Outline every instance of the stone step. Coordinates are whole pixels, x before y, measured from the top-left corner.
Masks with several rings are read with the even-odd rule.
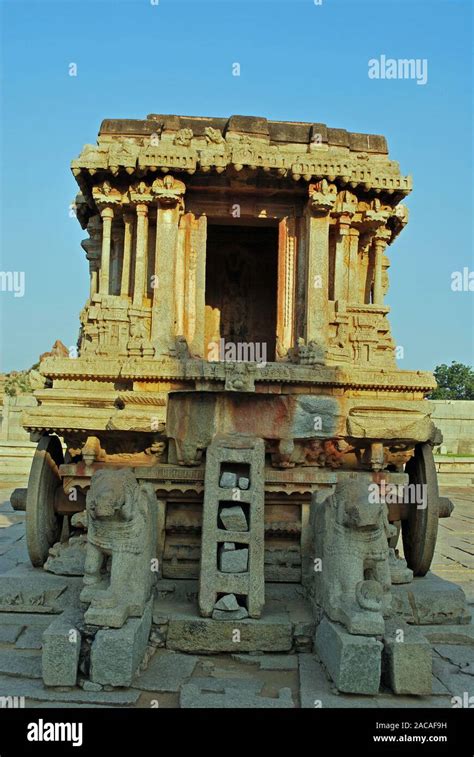
[[[298,630],[298,623],[293,623],[289,613],[282,609],[280,603],[267,603],[259,620],[248,618],[236,621],[222,621],[199,617],[197,604],[179,602],[171,600],[157,600],[154,607],[153,622],[161,627],[166,626],[166,648],[176,651],[199,653],[217,653],[221,652],[240,653],[253,651],[264,652],[288,652],[293,648]]]

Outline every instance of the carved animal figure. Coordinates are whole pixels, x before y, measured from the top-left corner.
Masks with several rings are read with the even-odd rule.
[[[156,547],[156,521],[155,512],[156,500],[153,488],[149,484],[139,485],[131,469],[97,471],[93,474],[86,500],[88,523],[88,538],[85,563],[84,586],[80,596],[81,601],[91,604],[85,615],[86,623],[120,628],[129,616],[141,616],[150,596],[155,576],[152,563]],[[102,571],[111,557],[110,578]]]
[[[352,634],[378,634],[384,631],[384,615],[388,615],[391,604],[391,583],[388,538],[393,535],[394,527],[388,523],[386,504],[382,502],[373,504],[368,502],[368,486],[371,480],[370,474],[347,474],[340,478],[334,495],[315,508],[315,556],[323,561],[320,573],[316,573],[316,600],[332,620],[343,623]]]

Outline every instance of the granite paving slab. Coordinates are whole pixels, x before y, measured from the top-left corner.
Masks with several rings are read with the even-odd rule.
[[[134,679],[131,687],[148,691],[177,692],[180,690],[180,686],[186,682],[191,676],[199,660],[197,656],[182,654],[166,650],[156,652],[149,664],[147,669]]]
[[[22,633],[25,627],[23,625],[11,624],[6,625],[0,625],[0,644],[14,644]]]
[[[42,637],[44,629],[40,626],[33,626],[25,629],[21,634],[17,640],[15,645],[17,649],[33,649],[40,650],[42,647]]]
[[[107,692],[89,692],[77,687],[64,691],[45,687],[41,680],[28,680],[16,677],[0,676],[0,696],[24,696],[26,700],[26,706],[29,706],[28,700],[70,703],[87,703],[93,706],[97,704],[122,705],[134,705],[140,697],[140,692],[130,689]]]
[[[28,678],[37,678],[41,679],[42,675],[41,666],[41,656],[39,653],[25,650],[19,651],[15,649],[8,650],[2,649],[0,652],[0,674],[5,675],[18,676]]]

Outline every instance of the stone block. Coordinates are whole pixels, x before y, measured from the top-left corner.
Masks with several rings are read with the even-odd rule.
[[[186,652],[203,653],[267,651],[277,652],[288,651],[292,648],[292,627],[286,613],[278,614],[269,614],[264,612],[260,620],[249,619],[239,620],[233,623],[221,622],[217,623],[211,618],[197,618],[192,606],[187,613],[181,612],[170,618],[167,639],[167,648]]]
[[[248,611],[243,607],[238,607],[238,609],[232,611],[224,610],[214,609],[212,613],[212,617],[214,620],[227,621],[233,621],[242,620],[248,617]]]
[[[42,640],[43,647],[42,652],[42,677],[46,686],[76,686],[81,641],[81,635],[78,629],[82,621],[82,613],[78,610],[68,609],[55,619],[43,633]]]
[[[87,542],[87,537],[84,535],[76,537],[71,537],[67,543],[57,543],[50,549],[49,554],[44,566],[44,570],[57,575],[63,575],[82,576],[84,573],[84,567]]]
[[[86,680],[82,681],[82,687],[84,691],[93,692],[101,692],[103,687],[99,684],[86,679]]]
[[[147,603],[144,613],[141,618],[129,618],[121,628],[100,629],[96,634],[91,650],[90,667],[90,679],[94,682],[102,685],[121,686],[130,686],[136,674],[143,659],[147,646],[151,628],[152,612],[152,600]]]
[[[374,695],[379,691],[381,672],[382,643],[373,637],[361,636],[350,634],[340,625],[331,621],[324,617],[316,630],[315,639],[315,649],[320,659],[337,687],[341,691],[349,693]]]
[[[343,695],[338,692],[329,678],[322,664],[313,653],[298,654],[299,680],[299,696],[301,708],[310,709],[321,708],[325,709],[332,708],[337,709],[341,708],[368,707],[377,707],[377,697],[364,697],[355,699],[354,695]]]
[[[234,505],[236,506],[223,507],[220,512],[220,519],[225,529],[232,531],[248,531],[248,523],[243,508],[239,505]]]
[[[432,694],[432,657],[431,646],[427,641],[418,628],[409,625],[399,620],[393,619],[386,622],[386,630],[384,635],[383,672],[384,679],[395,694],[416,695],[424,696]]]
[[[218,600],[215,605],[215,609],[219,610],[230,611],[238,610],[239,606],[236,598],[234,594],[225,595]]]
[[[470,617],[467,607],[464,591],[456,584],[443,579],[430,572],[425,577],[417,578],[410,584],[392,586],[392,609],[408,623],[418,625],[448,625],[469,623]]]
[[[219,485],[222,488],[233,488],[237,487],[237,476],[234,472],[224,471],[221,475]]]
[[[248,562],[249,550],[246,548],[243,549],[229,550],[222,551],[220,555],[220,571],[227,573],[245,573],[248,569]]]

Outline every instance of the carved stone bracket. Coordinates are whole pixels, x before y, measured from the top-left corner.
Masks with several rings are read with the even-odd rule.
[[[186,186],[183,182],[176,179],[168,173],[164,178],[159,178],[154,181],[151,189],[152,193],[158,200],[162,206],[173,206],[182,202],[186,190]]]
[[[337,189],[335,185],[328,183],[326,179],[324,179],[319,182],[309,185],[309,204],[313,212],[320,214],[328,214],[333,208],[337,198]]]
[[[123,197],[120,191],[112,186],[110,182],[107,180],[93,187],[92,192],[93,197],[99,210],[121,204]]]

